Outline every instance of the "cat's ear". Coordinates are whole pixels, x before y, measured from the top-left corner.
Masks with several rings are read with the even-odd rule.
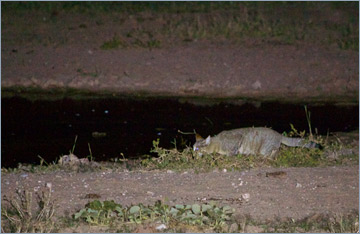
[[[197,132],[195,137],[197,142],[198,141],[203,140],[203,136],[202,138],[201,135],[200,136]]]
[[[206,145],[209,145],[211,140],[210,134],[206,139],[205,142]]]

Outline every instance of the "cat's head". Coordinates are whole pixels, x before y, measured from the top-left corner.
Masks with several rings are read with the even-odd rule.
[[[210,144],[211,143],[211,139],[210,135],[205,139],[204,139],[198,134],[196,134],[196,141],[194,145],[193,146],[193,150],[196,152],[198,152],[199,156],[202,156],[202,154],[207,152],[207,148]]]

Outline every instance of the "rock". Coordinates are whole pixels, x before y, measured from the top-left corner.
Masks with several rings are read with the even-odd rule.
[[[167,226],[164,224],[160,224],[160,225],[156,227],[156,230],[162,231],[161,230],[167,229]]]
[[[238,233],[239,229],[239,227],[237,223],[234,223],[230,225],[229,230],[228,232],[231,233]]]
[[[256,90],[261,89],[261,82],[257,80],[257,81],[252,84],[252,88]]]
[[[250,198],[250,194],[249,193],[245,193],[241,195],[241,199],[245,201],[246,202],[248,202]]]
[[[66,155],[65,155],[61,157],[60,158],[58,162],[58,164],[63,165],[63,166],[68,165],[70,166],[80,164],[80,162],[79,158],[75,155],[71,153],[72,154]]]
[[[262,233],[264,232],[264,228],[256,226],[248,225],[247,225],[245,229],[245,232],[248,233]]]

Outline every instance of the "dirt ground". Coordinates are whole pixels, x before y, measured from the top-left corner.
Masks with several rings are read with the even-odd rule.
[[[258,38],[246,39],[236,42],[220,37],[212,38],[193,38],[189,41],[176,32],[181,30],[167,24],[178,20],[191,21],[191,15],[165,14],[100,14],[93,16],[61,12],[34,12],[28,11],[16,16],[10,13],[3,13],[2,23],[7,27],[2,27],[2,45],[1,84],[2,88],[17,87],[34,87],[43,89],[60,88],[67,88],[134,95],[203,97],[273,99],[284,101],[313,100],[352,103],[358,103],[358,84],[359,69],[358,51],[341,49],[335,45],[316,42],[300,41],[290,43],[280,42],[273,38],[264,39]],[[339,24],[349,17],[348,13],[339,11],[334,19],[334,11],[324,10],[323,15],[319,16],[319,11],[309,12],[311,20],[318,24],[329,23]],[[117,38],[120,42],[129,44],[126,48],[101,49],[103,44]],[[326,33],[309,30],[309,37],[317,37],[326,40]],[[156,40],[161,41],[161,46],[153,48],[146,45],[152,42],[149,38],[150,32]],[[210,16],[200,14],[198,20],[205,25]],[[220,24],[225,19],[221,13],[214,13],[214,21],[218,16]],[[193,30],[194,26],[190,25],[188,30]],[[287,20],[286,14],[281,20]],[[175,36],[170,35],[173,29]],[[134,46],[140,43],[143,46]]]
[[[336,167],[312,168],[262,168],[239,172],[217,170],[207,173],[194,173],[194,171],[177,172],[169,171],[136,171],[77,173],[70,173],[61,171],[43,174],[22,173],[2,175],[1,182],[2,196],[9,196],[15,192],[15,188],[27,188],[31,191],[41,189],[47,182],[52,184],[53,197],[56,201],[56,217],[72,214],[83,208],[90,199],[85,199],[86,194],[97,194],[101,196],[100,200],[112,200],[123,205],[128,205],[141,203],[148,204],[154,204],[156,200],[167,201],[170,205],[183,204],[205,203],[213,200],[223,205],[227,204],[236,209],[235,215],[249,215],[257,221],[272,221],[276,219],[285,220],[289,218],[297,220],[314,215],[325,214],[347,214],[358,210],[359,198],[359,166],[338,166]],[[286,172],[277,176],[270,173],[279,171]]]
[[[320,48],[305,48],[300,49],[293,46],[267,46],[259,48],[244,48],[232,46],[199,45],[194,44],[184,47],[179,47],[168,50],[160,49],[151,51],[143,49],[131,50],[101,51],[91,46],[78,47],[66,46],[59,48],[31,47],[16,47],[17,53],[12,52],[13,47],[8,48],[3,45],[2,60],[2,87],[22,86],[29,87],[39,87],[45,89],[61,87],[130,94],[138,93],[169,96],[184,96],[233,97],[273,99],[302,100],[318,99],[328,101],[355,101],[358,93],[358,53],[350,51],[330,51]],[[79,69],[89,74],[94,72],[94,76],[80,74]]]

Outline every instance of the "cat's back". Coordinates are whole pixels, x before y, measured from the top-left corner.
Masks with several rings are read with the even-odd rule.
[[[221,132],[216,136],[228,138],[237,137],[243,137],[248,135],[261,136],[266,136],[264,137],[271,136],[281,136],[279,133],[269,128],[263,127],[250,127],[246,128],[241,128],[229,130],[226,130]]]

